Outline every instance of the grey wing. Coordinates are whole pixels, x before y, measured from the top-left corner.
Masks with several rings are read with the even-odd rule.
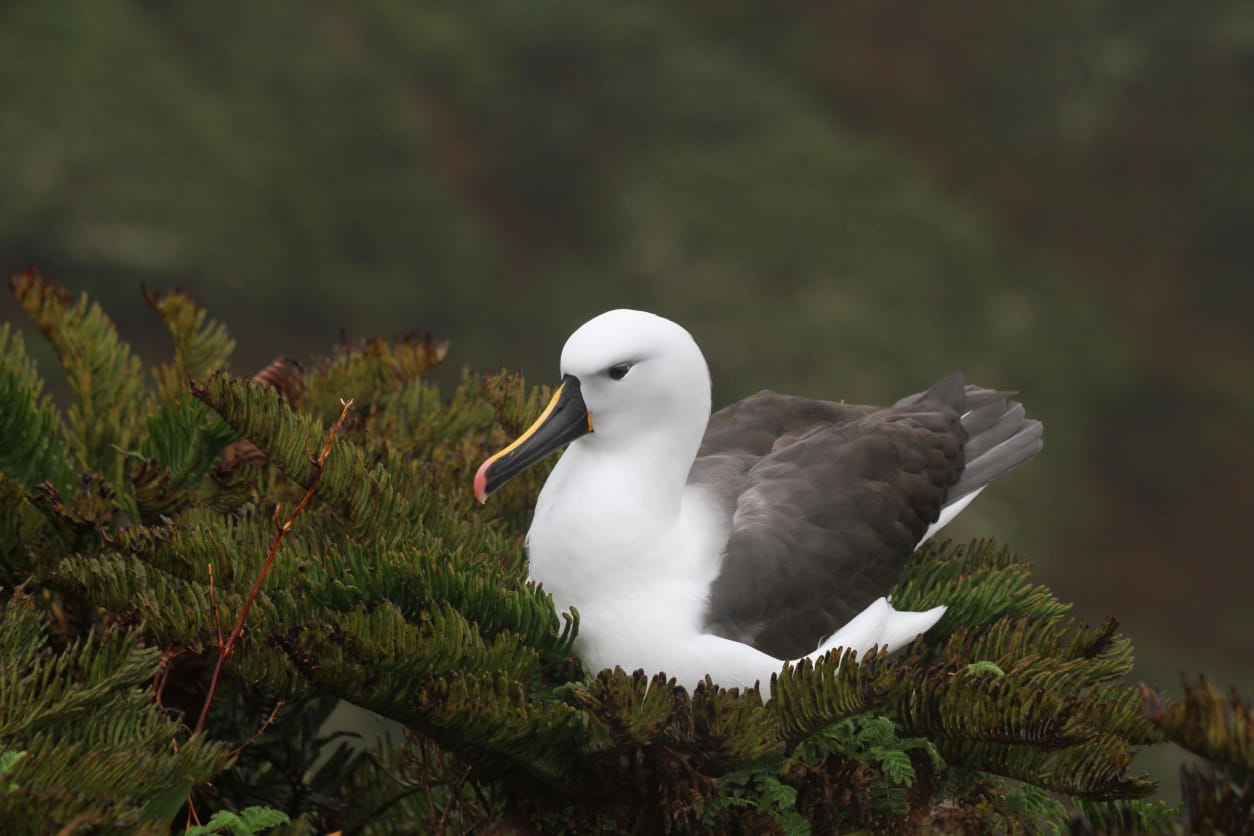
[[[749,454],[756,457],[766,456],[776,448],[820,426],[835,426],[853,421],[879,409],[875,407],[859,406],[777,394],[768,390],[762,391],[725,407],[712,415],[698,453],[698,461],[707,456]]]
[[[958,486],[969,492],[985,484],[963,485],[967,446],[996,461],[980,470],[991,479],[1039,450],[1040,425],[1023,419],[1022,408],[999,393],[964,386],[961,377],[953,374],[926,391],[886,408],[859,407],[763,394],[740,403],[732,414],[716,413],[692,474],[725,500],[733,520],[721,572],[710,587],[705,630],[750,645],[779,658],[797,658],[814,650],[820,642],[893,586],[913,549]],[[1035,431],[1035,446],[1022,440]]]

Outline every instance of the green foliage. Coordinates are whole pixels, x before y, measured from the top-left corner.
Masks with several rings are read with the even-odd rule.
[[[806,740],[793,755],[809,766],[819,766],[827,756],[837,753],[851,759],[874,764],[881,774],[870,785],[872,800],[876,809],[899,816],[908,813],[906,792],[915,782],[917,775],[909,753],[914,749],[927,756],[935,770],[944,771],[946,763],[930,740],[919,738],[899,738],[897,726],[889,717],[865,715],[848,718]]]
[[[152,308],[158,312],[168,328],[174,341],[174,359],[169,363],[160,365],[152,369],[164,401],[174,400],[184,389],[187,381],[203,380],[216,371],[225,369],[236,344],[222,324],[209,318],[207,312],[182,291],[173,291],[163,295],[152,295],[145,290],[145,299]]]
[[[74,469],[64,454],[59,437],[60,419],[50,398],[43,393],[43,382],[26,351],[21,334],[0,323],[0,400],[7,404],[0,427],[0,436],[6,440],[0,447],[0,469],[11,479],[28,489],[45,480],[51,482],[62,494],[68,494],[74,481]]]
[[[1038,786],[1020,781],[995,780],[991,783],[1000,789],[1004,794],[998,806],[1002,819],[1008,826],[1012,823],[1023,823],[1043,832],[1061,833],[1066,814],[1065,805],[1057,798]]]
[[[24,751],[13,751],[11,750],[0,753],[0,781],[6,781],[20,760],[24,758],[28,753]],[[8,781],[7,783],[0,785],[0,789],[7,793],[17,790],[19,786],[16,782]]]
[[[1031,412],[1049,425],[1049,452],[983,497],[953,528],[964,539],[994,519],[1019,550],[1048,557],[1048,571],[1079,584],[1174,564],[1181,553],[1208,554],[1195,568],[1219,588],[1251,585],[1230,488],[1251,472],[1254,365],[1250,340],[1252,187],[1254,109],[1232,106],[1250,96],[1248,2],[1151,3],[1132,21],[1084,0],[1008,5],[956,27],[941,4],[913,10],[905,27],[890,4],[807,4],[783,16],[758,3],[515,3],[418,4],[397,0],[318,8],[226,0],[210,15],[201,4],[55,0],[5,4],[0,32],[1,239],[8,265],[55,264],[103,303],[138,349],[153,350],[137,326],[152,317],[133,289],[136,280],[195,288],[240,338],[248,374],[270,344],[301,357],[325,349],[329,334],[405,330],[423,321],[456,338],[456,363],[529,369],[549,381],[560,335],[600,307],[622,304],[672,312],[708,347],[720,401],[767,384],[802,393],[875,401],[957,366],[982,383],[1020,388]],[[1141,650],[1152,626],[1194,623],[1210,649],[1243,675],[1254,629],[1234,596],[1175,596],[1178,619],[1141,612]],[[1137,616],[1138,583],[1105,584],[1110,610]],[[517,482],[503,496],[523,519],[528,487]],[[324,416],[339,405],[336,393],[301,409]],[[1189,455],[1144,456],[1188,439]],[[1104,543],[1098,560],[1076,543]]]
[[[252,806],[244,808],[239,814],[224,810],[217,812],[204,825],[195,825],[186,829],[185,836],[213,836],[220,833],[236,834],[236,836],[250,836],[290,822],[289,818],[285,813],[266,807]]]
[[[1122,800],[1114,802],[1098,802],[1080,799],[1075,804],[1080,819],[1097,832],[1126,833],[1156,833],[1179,832],[1186,829],[1180,820],[1181,810],[1162,801]],[[1215,832],[1240,832],[1238,828],[1224,827]],[[1202,829],[1195,825],[1187,832],[1198,832]]]
[[[758,815],[778,825],[778,829],[789,836],[808,836],[812,832],[811,825],[796,809],[797,789],[784,783],[773,773],[763,770],[730,773],[719,780],[717,793],[707,805],[703,822],[708,827],[714,827],[720,821],[720,812],[740,810],[752,811]]]
[[[1005,675],[1005,671],[992,662],[982,660],[971,663],[967,666],[967,671],[971,673],[989,673],[999,677]]]
[[[1182,678],[1184,704],[1169,700],[1145,684],[1140,687],[1146,716],[1173,742],[1208,759],[1207,765],[1186,765],[1180,769],[1186,823],[1193,831],[1238,832],[1254,819],[1254,705],[1233,687],[1225,695],[1210,678],[1203,676],[1195,686]]]
[[[1195,686],[1183,680],[1184,704],[1166,700],[1147,686],[1142,685],[1141,693],[1149,719],[1175,743],[1210,760],[1242,772],[1254,771],[1254,708],[1234,687],[1225,695],[1209,677],[1203,676]]]
[[[130,449],[138,436],[140,422],[145,415],[139,361],[119,338],[113,325],[97,304],[90,304],[84,295],[76,305],[64,289],[31,271],[14,277],[9,283],[13,293],[37,326],[48,338],[59,356],[74,398],[63,427],[64,437],[80,468],[100,472],[115,485],[123,484],[123,451]]]
[[[0,424],[22,440],[0,462],[5,577],[33,591],[10,595],[0,644],[0,751],[30,753],[13,764],[2,803],[119,826],[184,826],[189,802],[208,817],[203,832],[257,832],[287,817],[295,828],[425,832],[497,822],[575,833],[620,828],[680,832],[1055,828],[1073,806],[1096,821],[1141,823],[1162,812],[1138,802],[1154,785],[1127,770],[1137,749],[1164,739],[1123,679],[1132,664],[1131,646],[1112,621],[1090,628],[1030,576],[1026,563],[993,542],[929,545],[910,563],[893,595],[898,607],[950,606],[939,626],[897,655],[843,653],[788,666],[753,690],[727,690],[707,681],[690,692],[658,672],[587,671],[570,655],[578,618],[555,613],[543,590],[525,581],[520,540],[543,473],[518,480],[490,510],[477,506],[468,487],[475,465],[539,412],[550,393],[511,375],[464,377],[447,399],[421,375],[444,355],[444,345],[422,335],[350,344],[304,369],[280,360],[250,380],[229,377],[227,333],[182,294],[148,298],[174,335],[175,355],[146,386],[104,316],[84,300],[72,309],[56,284],[28,273],[13,283],[80,382],[65,422],[50,406],[19,340],[1,341],[0,372],[15,396],[0,402]],[[199,716],[212,666],[268,555],[277,556],[228,659],[204,734],[190,734],[165,715]],[[335,705],[352,704],[405,727],[404,738],[362,746],[328,726]],[[355,401],[321,468],[313,457],[348,398]],[[274,526],[318,479],[316,492],[280,543]],[[1243,719],[1218,730],[1239,757]],[[63,468],[64,491],[37,479],[44,468]],[[107,391],[127,417],[99,413]],[[87,435],[81,415],[109,426]],[[141,382],[110,388],[111,374]]]
[[[97,630],[68,645],[52,639],[49,613],[26,591],[0,591],[0,751],[0,774],[8,784],[0,797],[0,815],[12,832],[44,833],[46,824],[102,827],[106,832],[163,831],[191,788],[221,771],[231,760],[227,747],[200,737],[183,741],[179,725],[154,705],[150,687],[161,653],[139,645],[139,634]],[[182,788],[171,809],[160,804],[169,787]]]

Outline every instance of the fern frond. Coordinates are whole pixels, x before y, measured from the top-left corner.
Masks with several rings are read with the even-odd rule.
[[[531,682],[538,658],[535,652],[522,646],[513,635],[505,634],[486,642],[470,622],[448,605],[436,605],[424,613],[419,623],[411,623],[390,603],[339,614],[333,622],[305,624],[290,639],[290,651],[299,659],[316,660],[316,667],[352,670],[362,678],[346,683],[362,704],[399,720],[410,713],[414,689],[433,676],[492,673],[520,682]]]
[[[227,766],[231,758],[225,747],[198,736],[174,746],[181,729],[152,703],[148,691],[160,652],[139,647],[135,636],[114,631],[93,634],[57,653],[47,646],[43,615],[31,597],[19,591],[8,596],[0,613],[0,657],[5,667],[0,678],[0,749],[27,752],[7,776],[14,788],[0,794],[0,817],[9,833],[43,833],[47,827],[86,822],[135,832],[164,831],[191,788]]]
[[[7,324],[0,324],[0,437],[5,441],[0,446],[0,471],[27,489],[48,480],[62,493],[68,493],[76,480],[76,474],[63,446],[61,420],[50,398],[43,390],[43,381],[27,352],[21,334]]]
[[[195,395],[211,407],[237,432],[259,447],[280,470],[298,484],[307,485],[314,475],[312,453],[321,448],[327,432],[316,420],[295,411],[272,388],[245,381],[230,379],[219,373],[193,390]],[[323,470],[318,496],[322,502],[334,505],[358,535],[365,537],[395,537],[418,525],[418,513],[406,494],[397,490],[394,483],[412,469],[395,455],[385,464],[372,465],[359,447],[341,440],[332,449]]]
[[[186,293],[176,290],[161,294],[151,294],[144,288],[145,301],[162,317],[174,341],[174,357],[172,361],[153,368],[153,374],[157,381],[159,392],[164,401],[173,401],[186,390],[189,381],[203,381],[216,372],[225,369],[236,345],[224,325],[213,319]]]
[[[48,543],[43,539],[50,533],[48,519],[32,502],[21,484],[13,480],[4,472],[0,470],[0,584],[17,584],[25,580],[32,572],[42,556],[45,563],[55,563],[59,549],[53,544]],[[44,549],[36,546],[44,541]]]
[[[129,624],[143,622],[145,634],[163,646],[207,648],[217,643],[214,614],[207,583],[182,581],[151,567],[133,556],[109,552],[93,557],[72,556],[63,561],[49,582],[70,593],[93,601]],[[226,671],[246,682],[264,679],[270,692],[288,698],[302,694],[307,686],[296,671],[277,636],[283,626],[322,615],[325,611],[306,601],[297,601],[288,589],[272,588],[258,594],[249,621],[249,628],[228,660]],[[242,605],[247,589],[223,586],[214,596],[219,623],[230,624]]]
[[[577,686],[570,691],[570,699],[588,715],[588,725],[583,745],[587,751],[594,754],[637,747],[656,740],[677,716],[688,713],[689,699],[685,691],[661,674],[649,677],[641,670],[627,675],[620,667],[599,672],[586,686]]]
[[[575,630],[571,620],[563,628],[548,596],[541,589],[505,573],[485,556],[482,544],[450,544],[420,541],[385,550],[343,544],[328,553],[330,572],[321,565],[310,566],[306,573],[312,585],[325,584],[328,603],[347,610],[360,601],[387,598],[412,620],[435,604],[447,603],[453,606],[487,638],[507,630],[520,635],[527,645],[549,659],[570,656]]]
[[[898,697],[894,712],[906,733],[946,740],[979,740],[1003,743],[1026,743],[1048,749],[1067,747],[1092,736],[1087,730],[1071,721],[1079,706],[1078,698],[1033,685],[1029,677],[1009,675],[1000,677],[960,670],[925,677]]]
[[[693,726],[694,763],[716,765],[720,769],[735,769],[745,765],[778,759],[784,754],[784,744],[776,716],[763,710],[760,689],[725,689],[713,684],[707,676],[706,682],[698,684],[691,696],[691,714]]]
[[[125,451],[132,449],[148,410],[139,361],[119,338],[113,325],[97,304],[89,303],[85,295],[75,305],[61,285],[32,271],[12,277],[10,287],[20,303],[54,347],[61,361],[74,398],[65,427],[65,437],[81,469],[99,471],[114,485],[123,485],[125,473]]]
[[[1075,800],[1075,806],[1091,832],[1120,833],[1173,833],[1180,808],[1168,805],[1165,801],[1124,800],[1104,802],[1080,798]]]
[[[422,715],[421,726],[429,729],[435,737],[455,751],[466,753],[487,766],[521,770],[545,781],[568,785],[575,777],[572,771],[576,763],[569,756],[582,726],[582,717],[571,706],[556,701],[531,699],[519,684],[505,676],[488,673],[483,675],[468,674],[439,677],[429,682],[415,695],[414,706]]]
[[[1128,776],[1126,772],[1134,753],[1121,738],[1111,735],[1101,735],[1086,742],[1057,750],[1048,750],[1025,744],[1008,744],[980,741],[937,741],[938,748],[947,762],[1021,780],[1075,797],[1102,800],[1143,797],[1153,792],[1157,785],[1145,775]]]
[[[978,540],[969,544],[939,543],[931,542],[913,556],[892,594],[893,605],[899,609],[920,610],[943,604],[948,608],[941,621],[928,635],[928,641],[937,641],[959,627],[981,627],[1004,617],[1020,618],[1029,616],[1040,621],[1051,621],[1070,613],[1070,606],[1058,601],[1047,588],[1030,582],[1030,568],[1008,549],[990,540]]]
[[[407,384],[417,380],[429,369],[442,361],[447,354],[448,342],[434,339],[430,334],[417,332],[389,340],[371,338],[339,346],[332,356],[318,362],[302,379],[305,386],[305,402],[318,418],[329,424],[337,414],[330,411],[340,398],[354,400],[359,416],[370,416]]]
[[[959,629],[952,633],[940,654],[942,658],[969,657],[986,661],[1004,668],[1028,658],[1057,660],[1062,662],[1083,661],[1086,676],[1093,683],[1113,681],[1121,678],[1131,670],[1132,662],[1131,642],[1116,633],[1117,625],[1112,619],[1097,628],[1091,628],[1072,616],[1049,618],[1005,615],[990,623],[967,629]]]
[[[863,712],[876,705],[888,690],[900,681],[895,669],[884,663],[888,655],[872,650],[859,659],[853,651],[833,652],[817,662],[806,660],[785,667],[771,681],[772,700],[767,706],[775,713],[785,738],[794,743],[849,716]]]
[[[141,520],[153,521],[161,516],[175,513],[211,491],[205,477],[219,464],[220,454],[235,437],[235,432],[204,405],[180,390],[159,406],[146,423],[146,431],[139,448],[141,463],[130,475]]]
[[[1142,684],[1141,691],[1145,715],[1175,743],[1210,760],[1246,771],[1254,771],[1254,707],[1233,687],[1225,695],[1210,678],[1202,676],[1196,685],[1191,685],[1183,676],[1184,703],[1166,701],[1160,693]]]

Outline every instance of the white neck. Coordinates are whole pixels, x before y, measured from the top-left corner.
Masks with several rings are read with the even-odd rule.
[[[653,576],[674,574],[677,565],[699,557],[685,554],[690,538],[684,532],[692,523],[685,506],[685,485],[705,426],[698,431],[645,432],[628,437],[597,437],[595,431],[571,444],[547,480],[539,497],[528,539],[531,576],[545,585],[559,609],[587,606],[603,597],[644,591]],[[666,572],[656,571],[665,563]]]
[[[647,514],[656,525],[671,521],[679,514],[683,491],[700,443],[701,433],[660,430],[625,438],[601,438],[594,432],[571,445],[555,469],[555,476],[579,480],[579,489],[562,497],[564,502],[586,503],[599,500],[609,503],[604,520],[614,519],[616,508],[619,515]],[[545,484],[546,492],[552,480]]]

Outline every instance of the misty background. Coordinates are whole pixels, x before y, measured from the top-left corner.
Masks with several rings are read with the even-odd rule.
[[[1235,0],[999,4],[688,2],[218,2],[11,0],[0,4],[0,270],[8,276],[30,266],[99,301],[147,361],[169,355],[168,335],[139,290],[183,287],[228,326],[239,343],[232,371],[249,376],[275,357],[325,355],[343,338],[426,330],[452,343],[440,380],[507,367],[552,384],[565,336],[597,312],[620,306],[648,309],[683,323],[702,345],[714,375],[716,407],[762,388],[851,402],[891,402],[956,369],[981,386],[1012,389],[1046,428],[1044,454],[985,493],[947,533],[957,538],[994,535],[1034,561],[1035,575],[1093,624],[1114,615],[1138,648],[1137,676],[1176,692],[1181,671],[1254,690],[1254,569],[1248,544],[1254,505],[1254,20],[1254,6]],[[7,293],[0,313],[39,341]],[[60,374],[46,349],[41,367],[54,384]]]

